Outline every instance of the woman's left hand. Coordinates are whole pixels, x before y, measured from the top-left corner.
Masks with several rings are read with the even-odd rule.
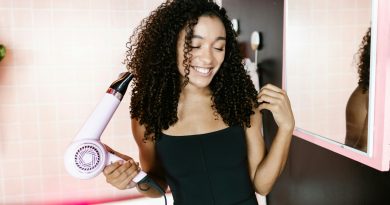
[[[266,109],[271,111],[276,122],[279,128],[280,129],[292,132],[295,126],[295,122],[294,118],[289,99],[285,91],[271,84],[266,84],[268,85],[263,86],[260,91],[258,95],[258,102],[261,103],[258,109],[260,110]]]

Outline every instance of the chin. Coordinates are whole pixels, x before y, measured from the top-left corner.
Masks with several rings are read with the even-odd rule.
[[[189,84],[190,84],[195,87],[198,88],[208,88],[211,82],[211,80],[198,80],[192,81],[190,80]]]

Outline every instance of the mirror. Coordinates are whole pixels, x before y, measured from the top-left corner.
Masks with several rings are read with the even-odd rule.
[[[288,92],[293,103],[300,106],[295,107],[297,125],[302,131],[314,133],[320,136],[342,144],[348,141],[349,146],[356,148],[356,144],[366,144],[368,133],[367,129],[368,119],[368,95],[369,91],[365,92],[357,87],[359,79],[358,68],[360,61],[359,53],[363,37],[371,25],[371,0],[364,0],[351,4],[340,4],[338,0],[327,1],[327,5],[306,4],[302,6],[299,0],[290,0],[288,4],[289,8],[287,45],[286,50],[290,51],[287,56],[287,75],[294,77],[287,81]],[[352,137],[357,138],[356,143],[350,136],[354,134],[361,136]],[[360,145],[360,150],[366,152],[366,146]],[[354,131],[345,129],[353,127]],[[359,119],[350,118],[363,118],[363,122]],[[309,88],[302,90],[302,86]],[[370,68],[368,59],[367,67]],[[355,125],[350,125],[353,120]],[[346,123],[348,117],[350,123]],[[365,101],[358,103],[354,101]],[[347,132],[349,137],[347,141]]]
[[[296,127],[294,135],[302,138],[378,169],[389,169],[389,156],[383,156],[390,148],[387,138],[380,134],[384,127],[377,127],[386,120],[379,112],[385,113],[385,107],[380,107],[386,100],[378,90],[386,90],[386,85],[380,82],[383,77],[378,73],[387,71],[380,62],[388,62],[388,53],[384,55],[387,59],[382,59],[379,55],[388,52],[389,46],[388,33],[388,23],[389,1],[383,0],[337,1],[339,0],[319,1],[285,0],[284,67],[284,76],[283,87],[288,92],[293,108],[296,121]],[[376,44],[380,39],[382,47]],[[380,26],[383,21],[385,26]]]

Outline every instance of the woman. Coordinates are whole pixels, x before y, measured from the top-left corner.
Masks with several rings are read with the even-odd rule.
[[[255,192],[264,195],[268,194],[284,166],[286,160],[294,126],[294,119],[286,92],[272,85],[265,85],[258,94],[253,84],[244,69],[234,31],[224,9],[210,1],[202,0],[176,0],[165,2],[154,11],[142,22],[130,39],[126,61],[128,68],[135,76],[131,100],[132,132],[139,148],[140,163],[143,170],[165,189],[169,186],[176,204],[235,204],[248,205],[257,204]],[[128,161],[124,163],[118,162],[106,167],[104,171],[107,182],[120,189],[135,187],[131,181],[141,168],[130,157],[117,153]],[[267,109],[271,111],[279,128],[274,141],[267,155],[261,131],[262,127],[261,111]],[[145,184],[138,184],[137,188],[142,194],[152,197],[160,197],[161,193]]]
[[[352,147],[360,150],[367,153],[368,124],[368,115],[369,95],[370,61],[370,52],[371,30],[369,27],[363,38],[357,54],[359,58],[358,61],[358,70],[359,78],[358,85],[352,93],[348,100],[346,107],[346,135],[345,144]]]

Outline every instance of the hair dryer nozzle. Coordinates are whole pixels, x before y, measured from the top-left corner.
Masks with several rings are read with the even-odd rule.
[[[125,73],[121,73],[119,78],[110,85],[110,88],[115,90],[121,94],[123,95],[121,96],[125,95],[127,88],[130,82],[134,76],[129,72],[123,72]]]

